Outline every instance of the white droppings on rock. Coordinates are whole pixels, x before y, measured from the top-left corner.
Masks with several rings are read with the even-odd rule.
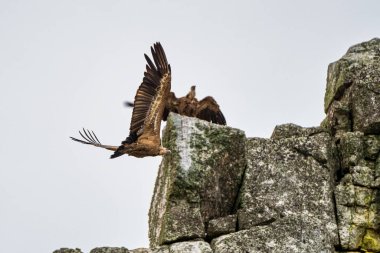
[[[181,118],[173,117],[173,123],[176,129],[180,129],[182,130],[177,132],[178,136],[177,135],[176,143],[180,157],[181,169],[187,172],[190,168],[192,163],[192,159],[191,155],[192,153],[191,142],[191,138],[193,134],[195,131],[195,121],[194,121],[187,117],[183,117],[181,121]]]

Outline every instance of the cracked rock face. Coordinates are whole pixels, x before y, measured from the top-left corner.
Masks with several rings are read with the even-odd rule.
[[[380,125],[380,39],[374,39],[351,47],[346,54],[337,62],[330,64],[328,73],[325,103],[325,108],[327,112],[327,120],[322,124],[334,133],[334,140],[337,144],[340,162],[338,170],[338,181],[335,190],[337,217],[340,242],[339,249],[346,250],[372,252],[380,252],[380,179],[379,175]]]
[[[379,231],[380,227],[380,188],[376,181],[377,179],[375,171],[375,167],[372,162],[363,158],[357,162],[364,165],[358,165],[352,164],[335,189],[338,223],[340,240],[340,244],[343,249],[352,250],[364,250],[376,252],[380,252],[380,235]]]
[[[235,213],[235,204],[246,164],[245,157],[245,136],[243,131],[228,127],[212,124],[202,120],[171,114],[168,119],[163,136],[163,145],[171,150],[171,154],[164,157],[159,169],[157,180],[149,214],[149,236],[152,247],[180,240],[186,240],[198,238],[206,238],[206,226],[209,220],[226,216]]]
[[[376,38],[351,47],[341,59],[329,65],[325,98],[325,111],[328,115],[327,119],[327,123],[334,132],[347,131],[359,131],[369,135],[371,133],[376,134],[380,134],[380,39]]]
[[[315,252],[334,252],[334,248],[331,242],[330,234],[320,229],[325,224],[320,224],[307,222],[307,218],[300,218],[288,216],[268,225],[258,226],[254,226],[247,230],[243,230],[216,238],[212,241],[211,245],[215,253],[228,253],[232,252],[237,253],[259,253],[266,252],[277,253],[290,252],[294,253]]]
[[[270,140],[257,138],[245,139],[244,135],[234,129],[227,129],[236,137],[229,141],[238,140],[239,145],[230,143],[228,147],[239,147],[239,156],[242,161],[222,162],[230,173],[232,168],[243,168],[233,172],[240,176],[222,182],[232,182],[236,187],[220,188],[222,184],[204,183],[211,180],[226,178],[224,171],[218,166],[215,174],[210,174],[203,152],[207,151],[208,138],[218,131],[225,128],[174,114],[170,118],[164,136],[164,145],[172,150],[174,157],[166,157],[161,165],[150,212],[150,229],[156,229],[153,239],[155,246],[169,243],[171,245],[158,247],[155,252],[174,252],[173,245],[190,248],[199,247],[192,244],[188,245],[183,242],[173,243],[177,241],[198,238],[212,239],[212,252],[334,252],[334,246],[339,244],[334,209],[333,192],[335,179],[336,159],[336,148],[329,133],[321,128],[303,128],[293,124],[277,126]],[[217,209],[201,212],[201,201],[220,201],[222,198],[209,198],[210,194],[196,195],[207,190],[198,187],[209,188],[220,196],[231,196],[227,210],[216,213]],[[223,159],[224,150],[217,144],[215,160]],[[189,183],[193,179],[189,171],[196,170],[198,183]],[[187,144],[194,133],[200,145]],[[193,159],[181,161],[183,154],[190,155]],[[209,134],[199,133],[207,125]],[[233,162],[239,166],[225,165]],[[197,122],[205,124],[197,127]],[[223,192],[232,190],[234,194]],[[186,143],[178,142],[186,139]],[[205,241],[200,245],[208,245]],[[205,252],[210,252],[206,246]],[[237,215],[233,214],[237,208]]]
[[[332,158],[334,151],[329,134],[320,130],[297,127],[298,131],[294,131],[296,127],[291,125],[290,132],[274,133],[275,139],[252,138],[247,140],[247,167],[241,192],[238,216],[239,230],[248,230],[230,236],[234,238],[242,236],[255,237],[249,240],[242,240],[242,252],[251,245],[256,245],[254,250],[248,252],[290,252],[288,247],[292,247],[291,252],[322,252],[328,248],[330,253],[338,241],[335,221],[333,197],[334,170],[333,163],[328,163]],[[231,241],[231,237],[224,237],[228,239],[217,239],[213,245],[224,245],[223,240]],[[290,125],[275,127],[282,130]],[[230,248],[228,246],[226,251],[219,252],[229,252]],[[276,230],[285,232],[275,233]],[[280,139],[282,135],[287,138]],[[322,236],[316,239],[316,235]],[[218,248],[226,246],[214,246]]]
[[[237,221],[237,215],[235,214],[236,215],[231,215],[215,219],[209,221],[207,229],[207,236],[213,238],[214,238],[221,235],[226,234],[232,233],[236,231]]]

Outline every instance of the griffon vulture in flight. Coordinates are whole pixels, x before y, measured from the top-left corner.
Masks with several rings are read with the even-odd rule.
[[[84,133],[79,132],[84,140],[82,140],[70,137],[72,140],[114,151],[110,158],[115,158],[125,154],[131,155],[137,157],[164,155],[171,152],[169,150],[161,146],[160,135],[160,127],[167,99],[170,93],[171,85],[171,69],[168,63],[163,49],[160,43],[156,42],[151,48],[154,64],[151,60],[145,53],[144,55],[147,62],[146,69],[143,80],[136,93],[130,128],[129,136],[124,140],[120,146],[102,145],[94,133],[83,129]]]
[[[226,125],[226,121],[223,114],[220,109],[219,106],[212,96],[208,96],[199,101],[196,99],[195,86],[192,86],[190,92],[186,96],[179,98],[175,96],[174,92],[170,92],[170,93],[166,101],[165,107],[162,119],[166,121],[168,114],[171,112],[177,113],[185,116],[194,117],[214,123],[222,125]],[[133,103],[126,101],[125,105],[129,107],[134,107]]]

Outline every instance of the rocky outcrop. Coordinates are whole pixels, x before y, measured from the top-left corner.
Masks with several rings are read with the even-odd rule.
[[[240,184],[234,181],[236,185],[241,185],[238,197],[235,201],[235,205],[226,216],[216,216],[211,219],[206,215],[199,215],[196,223],[202,232],[188,238],[177,235],[176,241],[195,239],[209,242],[213,252],[314,252],[357,251],[380,252],[379,229],[380,212],[379,181],[380,157],[380,39],[373,39],[350,48],[345,56],[329,66],[325,102],[325,109],[327,116],[320,127],[305,128],[292,124],[277,126],[270,139],[250,138],[245,140],[245,156],[238,159],[246,159],[246,167]],[[165,136],[173,132],[179,135],[183,132],[194,132],[194,128],[188,128],[190,119],[172,115],[170,120],[184,123],[169,124]],[[169,209],[165,207],[160,217],[167,217],[157,225],[153,219],[150,228],[165,227],[164,223],[174,223],[170,219],[175,216],[165,216]],[[152,247],[173,242],[151,233]],[[191,226],[188,219],[183,224],[180,217],[173,229],[180,230]],[[208,147],[203,146],[193,151],[197,157],[205,153],[212,154]],[[170,146],[175,150],[179,150],[186,145],[181,138],[171,143],[179,146]],[[176,164],[172,165],[163,163],[160,171],[177,166],[180,175],[184,175]],[[197,184],[196,192],[207,192],[207,185]],[[179,179],[173,176],[167,180],[167,186]],[[172,187],[166,187],[165,196],[171,196]],[[224,128],[227,132],[233,129],[217,126],[218,131]],[[166,180],[159,177],[156,187],[160,184]],[[153,199],[151,209],[159,207]],[[222,191],[230,189],[220,189],[219,195],[228,195]],[[199,124],[196,119],[191,119],[192,124]],[[208,166],[201,166],[201,171]],[[171,170],[171,175],[178,173]],[[181,177],[183,181],[189,180]]]
[[[338,61],[329,65],[325,101],[327,117],[323,125],[332,131],[334,140],[337,145],[339,153],[339,161],[337,186],[335,188],[337,220],[340,242],[337,248],[341,250],[361,250],[369,252],[380,252],[380,157],[379,153],[380,145],[380,39],[374,39],[351,47],[346,54]]]
[[[192,252],[206,253],[313,252],[380,252],[380,39],[374,39],[351,47],[341,59],[329,65],[325,101],[326,118],[319,127],[305,128],[292,124],[277,125],[270,139],[258,138],[246,138],[243,131],[225,126],[216,125],[197,119],[171,114],[163,134],[163,145],[171,150],[171,154],[164,157],[159,169],[149,215],[149,236],[152,249],[101,248],[95,249],[90,253],[101,252],[183,253]],[[80,250],[61,249],[54,253],[80,253]]]
[[[203,240],[195,244],[207,245],[209,241],[212,251],[206,246],[197,252],[289,252],[333,252],[334,246],[338,244],[337,228],[335,220],[333,193],[335,178],[336,148],[328,131],[322,128],[304,128],[291,124],[279,126],[275,129],[271,139],[252,138],[246,139],[241,131],[224,126],[219,126],[196,119],[173,114],[169,118],[164,134],[163,144],[171,149],[175,158],[168,156],[163,159],[157,179],[155,194],[152,201],[151,210],[150,229],[161,229],[161,233],[151,233],[152,247],[171,243],[167,234],[183,233],[184,237],[177,236],[177,242],[192,239]],[[202,201],[214,206],[219,206],[211,202],[221,203],[222,198],[227,204],[219,205],[221,209],[207,210],[201,213]],[[192,182],[191,170],[196,171],[203,179],[196,178],[197,182]],[[157,252],[163,252],[172,246],[157,247]],[[180,160],[193,157],[191,165]],[[209,164],[218,164],[212,168],[214,174],[209,174]],[[181,212],[172,212],[185,203],[186,208],[180,208]],[[187,145],[194,148],[184,152],[183,148]],[[195,226],[200,233],[189,233]],[[204,157],[211,159],[212,163],[205,163]],[[161,218],[151,218],[159,212]],[[189,193],[175,194],[186,189]],[[175,155],[180,152],[188,154],[185,156]],[[182,164],[188,165],[184,173]],[[191,191],[183,186],[193,186]],[[193,210],[197,210],[198,215],[193,215]],[[179,242],[179,246],[189,242]],[[199,142],[203,145],[190,144]],[[213,143],[206,146],[202,143]]]
[[[378,134],[380,130],[380,48],[379,50],[380,39],[377,38],[351,47],[341,59],[329,65],[328,70],[325,100],[325,111],[328,115],[327,120],[327,127],[331,129],[336,133],[358,131],[367,134]]]
[[[167,122],[163,137],[163,145],[171,150],[171,155],[164,157],[160,166],[149,214],[149,236],[152,247],[173,242],[199,238],[208,238],[207,227],[210,221],[236,213],[235,206],[243,175],[246,164],[245,153],[245,134],[240,130],[213,124],[202,120],[171,114]],[[228,226],[236,227],[236,223]]]

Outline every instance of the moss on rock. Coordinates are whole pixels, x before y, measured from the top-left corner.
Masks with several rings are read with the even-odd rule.
[[[374,231],[375,230],[368,229],[364,237],[363,236],[362,249],[369,251],[380,252],[380,235],[379,233]]]
[[[211,219],[226,216],[235,212],[234,207],[246,164],[245,153],[245,136],[243,131],[228,127],[217,125],[194,118],[185,117],[175,114],[170,114],[166,128],[163,135],[163,145],[171,150],[171,154],[164,157],[159,170],[149,216],[150,238],[151,246],[155,246],[186,239],[206,238],[205,224]]]

